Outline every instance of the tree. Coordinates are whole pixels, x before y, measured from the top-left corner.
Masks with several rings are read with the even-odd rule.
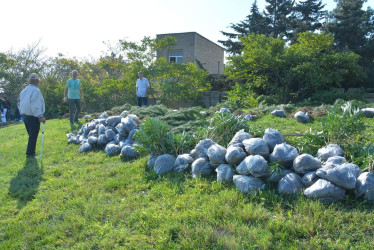
[[[295,20],[293,33],[295,34],[292,39],[294,43],[297,38],[297,34],[302,32],[309,31],[313,32],[320,29],[322,26],[322,21],[327,13],[322,9],[326,6],[322,2],[322,0],[305,0],[297,3],[294,9]]]
[[[291,30],[293,25],[294,19],[292,15],[294,3],[294,0],[264,0],[267,2],[267,6],[265,8],[265,15],[270,21],[270,36],[277,38],[281,38],[286,40],[291,37]]]
[[[268,34],[269,32],[268,23],[269,25],[269,20],[262,15],[258,10],[257,1],[255,0],[251,8],[250,13],[245,20],[240,22],[236,24],[231,24],[230,27],[236,33],[232,33],[221,31],[222,34],[228,37],[228,40],[223,41],[222,39],[218,41],[225,47],[227,52],[231,54],[240,54],[243,46],[239,38],[247,35],[252,33],[257,34]]]
[[[137,43],[120,40],[121,51],[124,53],[127,60],[126,61],[130,63],[137,63],[144,67],[148,67],[151,63],[155,61],[156,55],[156,51],[159,49],[175,45],[176,43],[176,38],[168,36],[163,39],[152,39],[149,37],[144,37],[139,45]]]
[[[363,85],[374,87],[374,76],[373,72],[374,62],[373,44],[374,26],[374,11],[369,6],[366,11],[362,9],[363,5],[367,0],[339,0],[335,9],[329,14],[330,21],[326,24],[324,28],[327,32],[331,32],[335,38],[335,48],[340,51],[349,50],[353,51],[361,56],[360,64],[364,67],[369,76],[367,82]]]
[[[365,11],[362,9],[363,3],[367,0],[339,0],[336,7],[330,14],[330,21],[326,25],[325,30],[333,34],[335,38],[336,48],[339,50],[343,50],[348,49],[357,52],[359,51],[360,47],[364,46],[366,42],[366,36],[369,32],[370,26],[367,25],[369,21]]]
[[[9,100],[13,103],[17,103],[17,99],[20,92],[25,85],[28,81],[29,75],[34,72],[37,73],[41,72],[45,66],[45,61],[46,57],[44,55],[45,49],[39,47],[39,42],[36,42],[17,52],[10,51],[0,57],[1,62],[0,65],[0,74],[2,74],[2,77],[0,77],[0,88],[3,88]]]
[[[208,75],[206,71],[199,68],[194,63],[168,63],[166,59],[162,57],[157,60],[148,70],[148,72],[152,77],[152,88],[156,88],[156,94],[160,99],[162,103],[168,106],[172,105],[174,102],[183,100],[185,101],[189,100],[192,101],[196,100],[199,95],[199,92],[209,90],[210,85],[207,79]]]
[[[299,33],[297,42],[288,46],[282,39],[278,38],[267,37],[264,35],[250,35],[241,39],[243,43],[244,47],[242,55],[231,56],[226,68],[228,77],[237,81],[234,91],[241,94],[241,103],[250,103],[254,100],[245,100],[245,94],[250,98],[254,96],[264,95],[269,96],[273,103],[284,103],[290,101],[297,101],[311,96],[321,90],[328,90],[334,87],[347,87],[356,84],[364,79],[365,75],[362,69],[358,64],[359,56],[352,52],[337,52],[333,50],[333,37],[329,34],[318,34],[309,32]]]

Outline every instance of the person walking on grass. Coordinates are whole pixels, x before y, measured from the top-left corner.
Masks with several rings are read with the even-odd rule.
[[[44,99],[39,88],[38,89],[39,82],[39,78],[36,73],[32,73],[29,77],[29,85],[21,91],[19,97],[20,101],[19,106],[20,113],[23,117],[25,126],[29,137],[27,147],[26,153],[26,157],[35,157],[35,150],[38,136],[40,129],[40,122],[46,123],[46,120],[43,116],[45,112],[45,104]]]
[[[76,70],[72,70],[72,78],[67,81],[64,94],[64,101],[65,103],[68,99],[69,109],[69,117],[71,126],[75,123],[73,122],[78,122],[79,115],[81,110],[81,100],[83,103],[83,98],[82,91],[80,87],[80,81],[81,80],[77,79],[78,73]]]
[[[139,78],[136,82],[136,83],[137,103],[140,108],[142,105],[143,104],[147,106],[148,104],[148,90],[150,86],[149,82],[147,78],[143,77],[143,72],[139,72],[138,74]]]

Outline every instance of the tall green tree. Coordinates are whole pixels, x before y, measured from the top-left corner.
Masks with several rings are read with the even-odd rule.
[[[44,55],[45,50],[39,46],[39,42],[38,42],[27,46],[27,47],[16,52],[10,51],[4,54],[0,58],[1,62],[0,65],[3,77],[0,77],[0,88],[3,88],[8,98],[12,103],[16,103],[19,94],[27,82],[30,74],[34,72],[40,73],[45,66],[46,58]]]
[[[269,20],[265,16],[260,13],[258,8],[257,1],[254,1],[251,7],[250,14],[242,21],[236,24],[231,24],[230,27],[234,32],[226,32],[222,31],[220,32],[229,39],[225,40],[219,40],[219,42],[225,47],[227,52],[231,54],[240,54],[243,48],[243,45],[239,38],[247,35],[252,33],[257,34],[269,34]]]
[[[303,1],[297,2],[294,8],[294,12],[295,20],[293,30],[294,35],[292,39],[294,41],[296,41],[298,33],[308,31],[314,32],[318,30],[322,27],[323,23],[322,22],[325,17],[326,13],[323,9],[326,5],[322,3],[322,0],[305,0]]]
[[[329,15],[329,22],[325,25],[324,29],[328,32],[332,33],[335,38],[335,48],[340,51],[349,50],[353,51],[361,56],[360,64],[363,66],[368,75],[367,80],[361,85],[368,87],[374,88],[374,11],[369,6],[366,11],[363,9],[363,5],[367,0],[339,0],[336,7]]]
[[[295,0],[265,0],[267,4],[265,7],[265,15],[270,21],[270,36],[277,38],[281,38],[287,41],[291,37],[292,33],[292,27],[294,22],[293,9]]]
[[[343,50],[348,49],[353,51],[360,54],[361,49],[365,46],[368,40],[368,35],[373,34],[374,30],[373,23],[373,13],[370,8],[366,11],[362,9],[364,4],[367,0],[339,0],[336,7],[330,14],[330,19],[325,28],[326,31],[332,33],[335,38],[335,42],[337,50]]]

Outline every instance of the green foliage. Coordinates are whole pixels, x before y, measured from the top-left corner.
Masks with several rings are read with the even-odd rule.
[[[269,23],[270,25],[270,20],[260,13],[258,8],[257,1],[254,1],[251,7],[250,13],[245,20],[240,22],[236,24],[230,24],[230,28],[234,30],[235,33],[221,31],[222,34],[229,38],[225,41],[219,41],[222,45],[226,47],[226,51],[231,54],[236,55],[240,54],[243,48],[243,43],[238,39],[243,36],[246,36],[252,33],[257,34],[270,34],[270,30]]]
[[[170,130],[166,122],[162,121],[157,118],[148,118],[141,124],[138,132],[133,136],[137,143],[136,150],[142,153],[149,153],[154,155],[171,154],[176,155],[182,154],[186,152],[192,148],[195,141],[191,136],[185,133],[179,134],[173,134]]]
[[[154,94],[160,98],[161,102],[167,106],[169,106],[178,101],[196,100],[200,91],[204,91],[209,89],[210,85],[207,79],[208,73],[202,69],[198,69],[194,63],[168,63],[166,59],[162,57],[157,60],[149,69],[149,71],[153,78],[152,86],[159,91]]]
[[[159,118],[171,111],[167,108],[167,107],[161,104],[162,105],[155,105],[144,107],[133,106],[129,109],[130,113],[136,114],[140,119],[143,119],[147,117],[155,118]]]
[[[344,145],[345,156],[348,161],[353,163],[359,166],[363,169],[367,168],[370,172],[374,173],[374,145],[373,143],[369,143],[365,145],[363,145],[361,141],[361,143],[355,142],[356,143]]]
[[[258,106],[258,102],[256,98],[253,95],[253,91],[250,90],[246,84],[242,84],[236,83],[232,90],[228,92],[228,96],[229,100],[235,102],[239,108],[253,108],[257,106]]]
[[[310,0],[304,1],[297,2],[294,9],[296,18],[294,25],[295,33],[297,34],[301,32],[309,31],[313,32],[319,30],[322,26],[322,22],[325,17],[326,13],[324,10],[325,4],[322,3],[322,0]]]
[[[110,109],[113,113],[114,112],[115,115],[119,115],[124,111],[129,111],[133,106],[131,104],[127,103],[126,104],[119,106],[115,106]]]
[[[305,132],[298,135],[288,137],[287,140],[290,144],[297,148],[299,154],[306,153],[313,155],[316,155],[317,151],[326,144],[325,137],[319,133],[315,133],[311,128],[310,130]]]
[[[142,148],[147,151],[145,152],[157,155],[165,154],[170,152],[172,147],[171,146],[172,135],[169,133],[169,129],[166,123],[157,118],[149,118],[144,121],[141,125],[138,132],[134,136],[134,138],[140,146],[136,149],[141,152]]]
[[[296,111],[297,107],[295,104],[290,103],[286,104],[268,105],[263,105],[263,103],[262,102],[259,106],[252,109],[251,110],[258,115],[265,115],[270,113],[275,110],[282,110],[287,114],[289,114]]]
[[[101,110],[107,110],[113,107],[114,104],[118,105],[122,105],[126,103],[130,103],[135,104],[136,94],[134,90],[133,91],[134,86],[134,82],[126,81],[126,79],[105,79],[98,85],[93,94],[97,97],[93,100],[95,104],[100,104]]]
[[[357,109],[348,102],[346,104],[340,107],[338,106],[334,106],[327,116],[323,117],[320,122],[318,128],[318,133],[325,138],[325,144],[331,143],[335,143],[341,145],[347,144],[351,140],[354,135],[357,135],[366,129],[363,123],[360,118],[361,114],[357,110]]]
[[[291,34],[290,30],[292,30],[292,25],[294,22],[294,17],[293,13],[294,9],[294,1],[290,0],[265,0],[267,4],[264,11],[265,15],[270,21],[269,27],[270,29],[270,35],[277,38],[288,38]]]
[[[338,2],[336,7],[330,14],[332,21],[327,23],[325,26],[326,30],[334,34],[337,48],[341,50],[349,49],[358,52],[361,47],[365,46],[370,33],[372,33],[373,29],[373,25],[370,21],[371,17],[370,8],[367,12],[363,9],[363,5],[367,0],[342,0]]]
[[[204,127],[199,129],[199,137],[203,139],[210,139],[219,144],[225,146],[230,142],[235,133],[242,129],[248,131],[248,123],[244,116],[237,116],[231,113],[222,112],[224,113],[216,113],[210,120],[208,127]]]
[[[352,52],[336,52],[332,50],[333,38],[330,34],[319,34],[304,32],[306,33],[300,33],[296,43],[288,46],[280,39],[270,38],[263,35],[250,35],[241,39],[244,45],[243,54],[230,57],[226,71],[230,79],[236,79],[246,84],[238,84],[233,93],[238,93],[243,92],[241,99],[247,95],[249,99],[253,94],[260,95],[268,95],[273,97],[273,103],[284,103],[290,101],[298,101],[313,96],[317,91],[326,90],[336,87],[346,87],[353,86],[362,81],[365,77],[365,73],[358,64],[359,56]]]
[[[194,136],[195,137],[200,138],[195,134],[197,134],[196,131],[200,129],[198,128],[204,128],[208,126],[209,124],[209,122],[204,119],[199,119],[195,120],[191,120],[183,122],[183,124],[181,121],[180,125],[179,125],[175,127],[170,131],[176,134],[180,133],[184,133],[183,132]]]
[[[235,84],[233,80],[232,79],[228,79],[226,75],[218,74],[209,74],[207,79],[212,87],[211,91],[218,91],[225,92],[230,90]]]
[[[312,105],[324,103],[325,104],[334,104],[337,99],[346,100],[344,101],[355,100],[363,100],[364,94],[361,92],[356,92],[350,91],[346,92],[342,92],[331,90],[321,90],[323,91],[318,91],[312,95],[309,99],[303,101],[306,101],[310,103],[306,104],[306,102],[305,105]]]
[[[149,37],[144,37],[139,44],[135,42],[131,42],[123,40],[119,41],[122,51],[125,52],[127,59],[129,63],[141,65],[147,68],[151,66],[154,61],[157,50],[162,48],[171,46],[176,44],[176,40],[174,37],[168,36],[163,39],[152,39]]]
[[[64,93],[65,85],[61,83],[58,79],[51,77],[49,77],[45,79],[44,80],[39,86],[45,101],[46,109],[45,117],[49,118],[56,117],[60,116],[68,112],[68,106],[60,101],[64,95],[60,93]]]
[[[22,90],[28,83],[28,78],[31,73],[37,73],[40,75],[46,65],[46,60],[44,60],[44,49],[39,48],[39,43],[35,43],[25,48],[20,50],[16,52],[10,51],[4,54],[0,53],[0,88],[3,89],[4,93],[12,104],[16,104],[19,94]],[[13,105],[14,108],[17,105]]]
[[[187,122],[190,121],[197,121],[203,119],[203,115],[200,113],[203,109],[200,107],[191,107],[193,108],[180,109],[176,111],[170,111],[160,118],[160,119],[164,121],[170,126],[173,128],[176,127],[183,125]]]
[[[311,127],[309,130],[302,133],[293,138],[288,138],[291,144],[293,145],[302,153],[316,154],[319,148],[332,143],[340,145],[343,149],[350,148],[352,144],[355,144],[357,138],[366,128],[364,123],[363,123],[359,109],[353,102],[346,102],[340,105],[339,102],[328,111],[327,115],[316,120],[317,123],[313,130]],[[349,157],[357,157],[357,154],[348,152]],[[362,158],[366,160],[366,157]]]

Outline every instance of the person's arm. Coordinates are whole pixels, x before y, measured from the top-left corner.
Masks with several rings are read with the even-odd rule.
[[[150,87],[150,84],[148,79],[147,78],[147,83],[146,92],[145,96],[148,97],[148,91]]]
[[[67,100],[68,88],[66,85],[64,93],[64,102],[68,101]]]
[[[33,92],[30,98],[31,109],[32,115],[39,118],[39,121],[45,123],[46,120],[45,119],[43,116],[44,112],[44,100],[42,96],[40,91],[36,91],[34,92]]]
[[[80,98],[82,102],[84,98],[83,97],[82,91],[81,88],[79,89],[80,97]]]
[[[138,96],[138,79],[136,82],[136,96]]]

